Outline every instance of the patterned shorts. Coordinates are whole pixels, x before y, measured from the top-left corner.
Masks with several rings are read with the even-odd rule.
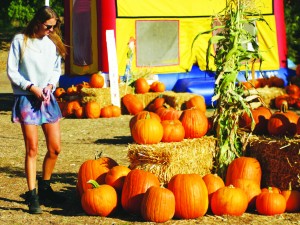
[[[38,100],[35,96],[31,95],[14,95],[14,104],[12,110],[12,119],[11,117],[12,122],[16,123],[36,125],[41,125],[45,123],[53,123],[57,121],[62,118],[61,111],[55,98],[52,93],[49,102],[45,102]]]

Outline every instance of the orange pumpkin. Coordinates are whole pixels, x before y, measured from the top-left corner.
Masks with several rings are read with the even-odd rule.
[[[208,209],[209,200],[208,197],[208,192],[205,183],[200,175],[196,174],[175,174],[170,180],[167,188],[172,191],[175,197],[175,217],[181,219],[193,219],[198,218],[205,215]]]
[[[225,181],[226,186],[232,184],[234,180],[239,179],[247,179],[255,181],[260,187],[262,172],[260,164],[258,160],[254,158],[250,157],[240,157],[235,159],[229,164],[229,165],[227,169],[226,176],[226,183]]]
[[[133,94],[129,94],[131,93],[124,95],[122,98],[122,102],[126,108],[129,113],[129,114],[134,115],[144,110],[144,107],[142,101],[141,101]]]
[[[73,116],[75,115],[75,111],[81,107],[80,102],[78,100],[74,100],[69,102],[68,102],[66,106],[66,116],[69,117]]]
[[[268,191],[264,191],[259,194],[256,199],[256,208],[259,214],[272,216],[284,213],[286,209],[286,201],[284,197],[279,193],[273,192],[271,187]]]
[[[77,95],[78,93],[77,87],[75,85],[71,85],[73,86],[68,87],[66,91],[67,95],[73,96],[71,95]]]
[[[142,170],[138,169],[132,169],[127,175],[124,181],[124,183],[121,196],[121,204],[124,210],[129,213],[132,213],[136,215],[141,215],[141,205],[145,194],[148,189],[149,188],[153,186],[159,187],[160,183],[157,177],[153,174],[147,171]]]
[[[142,78],[138,78],[135,82],[135,91],[137,94],[141,94],[148,93],[150,89],[150,86],[145,78],[141,77]]]
[[[150,117],[149,113],[148,113],[145,119],[140,119],[135,122],[131,130],[131,133],[133,138],[136,143],[141,144],[155,144],[159,143],[162,139],[163,135],[163,127],[161,123],[156,119]]]
[[[145,110],[144,110],[140,112],[135,115],[130,119],[129,124],[130,131],[132,130],[133,126],[138,120],[142,119],[146,119],[147,115],[148,116],[151,118],[157,119],[160,123],[161,121],[160,117],[156,114],[157,113],[147,111]]]
[[[179,120],[162,120],[161,123],[163,127],[163,136],[161,141],[164,142],[179,142],[183,140],[185,135],[185,131],[184,128]]]
[[[95,73],[91,75],[89,83],[90,87],[95,88],[101,88],[103,87],[105,82],[104,78],[101,74]]]
[[[150,90],[154,92],[164,92],[166,89],[166,87],[164,83],[159,81],[157,81],[153,82],[150,86]]]
[[[94,119],[99,118],[101,113],[101,109],[99,103],[95,102],[87,102],[85,106],[85,114],[87,118]]]
[[[208,191],[209,201],[210,202],[211,202],[211,198],[213,193],[219,189],[225,186],[224,182],[222,178],[216,174],[207,174],[202,178],[206,185]]]
[[[105,107],[101,108],[100,117],[107,118],[113,117],[112,116],[112,109],[110,105],[108,106],[103,106]]]
[[[208,129],[208,120],[204,112],[197,108],[190,108],[192,109],[187,109],[183,111],[179,119],[182,123],[183,126],[185,130],[185,138],[189,139],[190,138],[199,138],[203,136],[207,133]]]
[[[105,177],[108,171],[115,166],[119,165],[116,161],[111,158],[107,157],[101,157],[98,159],[92,160],[88,160],[81,164],[78,174],[77,189],[78,187],[79,195],[81,196],[88,189],[92,188],[92,185],[87,183],[90,180],[95,180],[100,184],[104,184],[105,182]]]
[[[114,188],[109,185],[103,184],[104,185],[100,185],[95,181],[92,180],[88,182],[93,185],[93,189],[89,189],[85,192],[83,194],[81,198],[81,204],[84,211],[89,215],[100,216],[104,217],[108,216],[114,212],[117,208],[118,203],[118,199],[117,194]]]
[[[74,113],[76,117],[76,118],[80,119],[85,117],[85,112],[84,107],[80,106],[82,107],[78,107],[80,108],[75,109],[75,113]]]
[[[141,206],[141,214],[144,219],[144,220],[157,223],[163,223],[169,220],[174,216],[175,210],[175,197],[173,193],[169,190],[165,188],[153,186],[149,188],[148,189],[143,197],[142,203]]]
[[[64,96],[65,94],[66,96],[66,92],[65,89],[61,87],[57,87],[54,92],[54,96],[57,98],[60,98]]]
[[[121,108],[120,107],[115,105],[111,105],[112,115],[112,117],[117,117],[121,116]]]
[[[290,84],[286,86],[285,89],[286,93],[289,95],[295,95],[299,96],[300,92],[300,87],[299,89],[298,85],[294,84]]]
[[[297,132],[297,123],[299,118],[298,114],[292,111],[288,111],[287,108],[288,107],[286,102],[284,102],[280,111],[273,113],[268,122],[268,131],[270,135],[277,136],[281,136],[285,135],[290,136],[294,136]]]
[[[228,186],[226,186],[219,189],[217,191],[213,193],[211,200],[211,207],[213,214],[220,216],[225,215],[237,216],[241,216],[246,210],[248,205],[248,198],[246,194],[242,189],[235,187],[232,185]]]
[[[189,109],[194,107],[198,108],[203,112],[205,113],[206,111],[206,105],[205,100],[203,96],[197,96],[199,95],[195,96],[194,96],[189,99],[185,104],[186,104],[186,108]]]
[[[105,178],[105,183],[115,188],[117,192],[121,192],[122,190],[125,178],[131,170],[127,167],[120,165],[116,166],[115,166],[108,171]]]
[[[293,190],[290,188],[286,190],[282,190],[281,193],[284,197],[286,201],[286,212],[291,212],[291,213],[295,212],[299,212],[300,210],[300,192],[297,190]]]

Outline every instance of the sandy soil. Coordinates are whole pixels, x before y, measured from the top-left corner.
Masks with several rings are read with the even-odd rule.
[[[53,224],[142,224],[149,224],[134,216],[128,215],[121,210],[116,214],[108,218],[104,218],[91,216],[87,216],[81,208],[80,203],[76,195],[75,187],[77,178],[77,173],[81,164],[88,159],[93,159],[99,152],[114,159],[121,165],[127,166],[129,163],[126,156],[127,152],[127,145],[132,142],[128,125],[131,116],[125,115],[118,118],[104,119],[63,119],[61,122],[62,146],[62,150],[53,175],[53,188],[59,191],[69,199],[62,205],[42,206],[43,214],[37,216],[28,214],[27,207],[24,202],[23,195],[27,188],[24,173],[24,146],[22,136],[19,125],[10,123],[12,99],[12,91],[5,72],[6,68],[7,51],[0,49],[0,166],[0,224]],[[208,214],[201,218],[194,220],[172,220],[165,224],[275,224],[281,225],[288,224],[300,224],[300,213],[286,214],[270,217],[262,216],[255,213],[246,213],[240,217],[231,217],[229,216],[219,217]],[[41,169],[42,157],[45,153],[45,141],[40,129],[38,168],[38,175],[41,175]]]

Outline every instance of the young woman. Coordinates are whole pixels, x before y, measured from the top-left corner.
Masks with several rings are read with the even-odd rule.
[[[60,126],[59,121],[62,116],[58,105],[53,94],[61,74],[61,58],[66,56],[66,49],[60,37],[60,21],[56,13],[50,7],[46,6],[38,10],[33,18],[21,34],[16,34],[12,41],[7,62],[7,73],[12,85],[14,96],[14,105],[12,111],[12,122],[20,124],[24,138],[26,154],[25,155],[25,171],[28,189],[26,193],[26,201],[29,207],[29,212],[33,214],[42,213],[39,201],[48,200],[59,202],[64,200],[62,197],[53,191],[50,185],[50,180],[59,154],[61,150],[60,141]],[[41,126],[46,139],[47,152],[43,161],[42,176],[38,181],[38,196],[36,188],[37,155],[38,153],[38,126]]]

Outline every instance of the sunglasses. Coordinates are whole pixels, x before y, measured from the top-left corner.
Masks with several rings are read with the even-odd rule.
[[[55,28],[57,26],[55,25],[51,25],[43,24],[46,28],[46,30],[50,30],[51,28]]]

